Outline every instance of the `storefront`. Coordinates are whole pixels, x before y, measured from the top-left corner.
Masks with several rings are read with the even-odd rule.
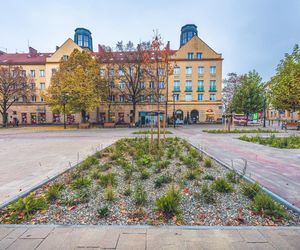
[[[157,125],[157,120],[158,112],[139,112],[139,121],[141,125],[146,125],[144,126],[151,125]],[[164,112],[160,112],[160,121],[163,121]]]
[[[75,123],[75,115],[71,114],[67,114],[67,124],[69,124],[70,125]]]
[[[104,112],[100,112],[99,115],[99,122],[100,124],[104,124],[106,121],[106,113]]]
[[[46,113],[44,112],[38,112],[38,122],[39,124],[43,124],[46,123]]]
[[[199,114],[198,110],[192,110],[191,113],[191,122],[193,123],[197,123],[199,120]]]
[[[215,114],[213,110],[212,109],[208,109],[205,114],[206,116],[206,121],[209,122],[214,122],[215,120]]]
[[[60,123],[61,122],[60,119],[60,114],[58,113],[53,113],[53,123]]]
[[[37,117],[36,113],[31,113],[30,116],[31,120],[31,124],[35,125],[36,123],[37,125]]]
[[[25,125],[26,123],[27,125],[27,113],[21,113],[21,123]]]
[[[123,112],[119,112],[118,115],[118,119],[117,123],[120,124],[125,123],[125,113]]]

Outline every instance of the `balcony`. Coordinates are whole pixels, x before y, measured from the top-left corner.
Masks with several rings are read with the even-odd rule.
[[[198,87],[197,90],[199,92],[204,92],[204,87]]]
[[[185,91],[186,92],[192,92],[192,86],[186,86]]]
[[[209,88],[209,92],[216,92],[217,91],[215,86]]]
[[[180,86],[174,86],[173,92],[180,92]]]

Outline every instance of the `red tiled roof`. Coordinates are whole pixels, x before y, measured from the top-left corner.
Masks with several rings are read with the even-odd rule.
[[[14,63],[15,64],[42,64],[46,63],[46,58],[51,56],[53,54],[51,53],[38,53],[34,54],[26,53],[3,53],[5,54],[0,54],[0,64],[6,64],[10,62]]]

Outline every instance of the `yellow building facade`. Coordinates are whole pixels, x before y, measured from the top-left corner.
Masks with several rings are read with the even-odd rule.
[[[167,118],[171,119],[175,110],[175,118],[178,123],[193,123],[219,121],[222,116],[222,104],[221,100],[222,92],[222,55],[217,53],[195,34],[187,38],[183,37],[181,47],[173,53],[170,59],[170,67],[172,71],[163,87],[164,100],[161,101],[160,109],[163,113],[167,112]],[[35,50],[31,48],[29,53],[17,54],[0,53],[0,67],[8,64],[19,65],[25,70],[27,75],[31,78],[33,93],[27,103],[20,100],[10,107],[8,114],[9,123],[14,123],[17,119],[20,125],[62,123],[62,118],[60,114],[53,113],[43,100],[41,93],[47,89],[51,83],[51,77],[58,70],[61,59],[67,60],[74,49],[82,50],[80,37],[75,37],[77,44],[70,38],[52,53],[39,53]],[[132,105],[119,97],[120,93],[116,93],[114,102],[111,109],[114,122],[122,124],[132,122]],[[136,115],[135,120],[143,124],[149,124],[150,121],[156,122],[150,112],[156,110],[157,104],[146,101],[137,105]],[[98,109],[89,113],[89,122],[94,123],[101,123],[107,120],[108,114],[108,110],[107,105],[100,104]],[[67,119],[68,123],[80,123],[81,118],[80,114],[68,114]],[[93,56],[96,58],[99,52],[92,52]],[[2,123],[2,117],[0,117],[0,123]],[[149,83],[144,83],[148,86]]]

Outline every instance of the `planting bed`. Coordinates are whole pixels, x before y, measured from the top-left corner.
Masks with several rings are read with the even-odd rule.
[[[123,139],[101,152],[89,157],[77,167],[64,174],[26,197],[19,200],[0,211],[0,223],[49,224],[99,224],[106,225],[117,224],[122,225],[145,224],[156,225],[160,224],[179,225],[224,225],[228,226],[237,225],[300,225],[300,219],[299,215],[294,214],[273,201],[270,197],[261,192],[258,184],[249,184],[242,182],[237,174],[224,168],[200,153],[185,141],[178,138],[169,138],[161,141],[158,147],[157,141],[151,142],[149,138],[136,138],[134,139]]]

